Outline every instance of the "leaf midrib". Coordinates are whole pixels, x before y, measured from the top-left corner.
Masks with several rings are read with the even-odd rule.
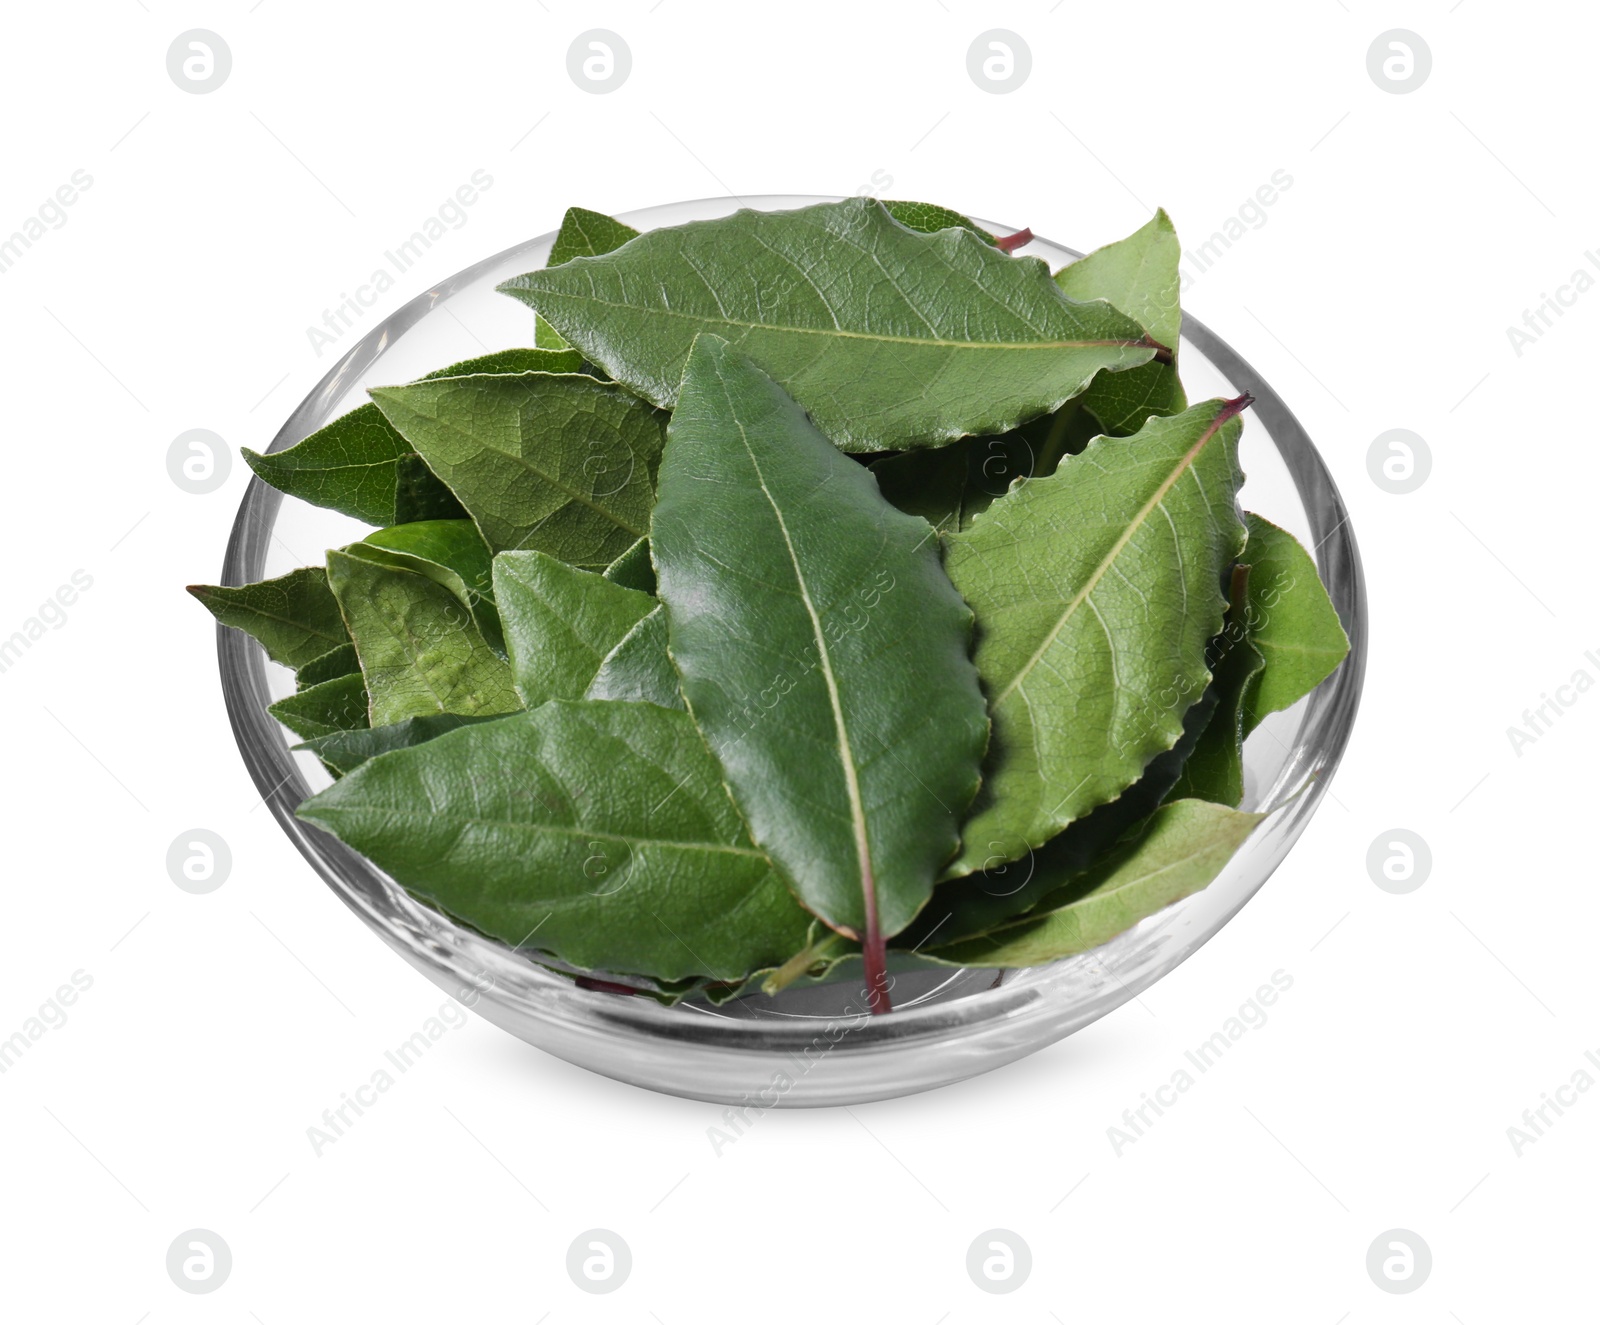
[[[476,816],[454,815],[430,810],[427,814],[417,816],[431,823],[440,823],[455,827],[478,827],[504,829],[518,832],[541,833],[615,842],[631,846],[707,852],[745,857],[771,863],[767,854],[759,849],[712,843],[640,837],[622,833],[604,831],[577,825],[562,825],[534,822],[501,820]],[[357,804],[337,806],[338,813],[349,814],[371,813],[389,815],[396,813],[394,807],[377,804]]]

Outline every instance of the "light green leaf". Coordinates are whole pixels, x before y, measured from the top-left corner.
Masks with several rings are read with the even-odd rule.
[[[620,585],[654,595],[656,586],[654,567],[650,555],[648,537],[642,537],[618,557],[603,573],[607,580]]]
[[[555,266],[577,257],[593,256],[614,250],[638,234],[637,230],[604,214],[572,206],[566,213],[547,260],[547,266]],[[565,349],[569,345],[543,318],[536,315],[536,344],[546,348]]]
[[[869,472],[831,446],[781,388],[721,338],[705,335],[690,355],[662,466],[650,541],[683,695],[723,768],[754,836],[785,872],[802,901],[831,926],[861,938],[870,962],[928,899],[936,873],[956,847],[958,816],[974,794],[987,731],[983,701],[967,651],[972,617],[940,567],[936,538],[926,521],[899,512],[883,500]]]
[[[376,531],[348,550],[354,555],[426,576],[450,591],[469,612],[488,645],[504,657],[506,651],[492,584],[492,557],[474,523],[467,519],[417,521]]]
[[[459,514],[447,489],[414,459],[414,448],[385,419],[375,405],[368,404],[340,417],[285,451],[263,454],[243,449],[244,458],[259,478],[284,492],[318,506],[334,509],[370,524],[382,526],[419,518],[454,518]],[[428,380],[464,374],[534,371],[575,372],[581,367],[581,356],[570,350],[558,353],[534,349],[513,349],[455,364],[429,375]]]
[[[971,434],[1000,433],[1056,408],[1083,390],[1097,370],[1146,364],[1158,353],[1140,326],[1108,305],[1068,301],[1037,259],[1009,257],[962,229],[920,235],[899,224],[873,199],[854,199],[783,212],[740,211],[731,216],[646,233],[614,253],[525,274],[499,287],[533,305],[593,362],[659,406],[675,403],[685,360],[697,333],[714,332],[751,357],[807,410],[818,427],[845,451],[865,451],[935,445]]]
[[[1168,215],[1159,209],[1151,221],[1127,238],[1102,247],[1057,272],[1056,282],[1070,298],[1083,301],[1103,299],[1139,323],[1156,341],[1174,351],[1172,362],[1147,364],[1124,373],[1101,373],[1085,392],[1084,403],[1109,434],[1126,435],[1136,432],[1151,416],[1177,414],[1187,407],[1176,360],[1181,328],[1180,275],[1181,247]]]
[[[1256,514],[1245,514],[1248,539],[1243,559],[1249,562],[1250,641],[1266,661],[1258,683],[1248,691],[1242,730],[1247,736],[1268,713],[1288,708],[1330,675],[1347,654],[1350,644],[1309,554],[1292,535]]]
[[[651,705],[560,700],[496,722],[476,724],[373,759],[301,806],[299,816],[335,834],[424,900],[495,939],[548,952],[581,967],[640,973],[668,980],[694,976],[734,979],[784,958],[804,944],[811,918],[795,902],[765,855],[754,846],[689,715]]]
[[[458,377],[372,391],[377,405],[464,504],[493,551],[537,549],[580,567],[602,571],[646,532],[666,417],[621,388],[581,374],[529,374]]]
[[[1264,816],[1244,813],[1203,801],[1187,800],[1167,804],[1153,814],[1143,834],[1102,859],[1061,893],[1046,899],[1037,912],[1015,924],[999,928],[979,938],[926,952],[928,957],[958,965],[1005,968],[1035,966],[1091,950],[1213,881]]]
[[[962,214],[938,205],[912,201],[883,200],[882,205],[895,220],[912,230],[924,233],[933,233],[944,229],[957,228],[971,232],[987,244],[995,245],[995,236],[977,225]]]
[[[346,550],[327,553],[329,583],[338,599],[361,662],[368,693],[370,724],[382,727],[415,716],[440,713],[467,715],[505,713],[522,707],[512,684],[510,668],[489,647],[455,594],[426,576],[387,566]]]
[[[312,685],[269,706],[268,711],[303,740],[313,739],[333,732],[363,728],[368,725],[368,699],[361,674],[355,673]]]
[[[588,687],[585,698],[655,703],[663,707],[681,709],[685,707],[680,688],[678,675],[669,655],[665,610],[659,605],[638,621],[604,659]]]
[[[399,749],[407,749],[462,726],[485,721],[497,721],[501,715],[466,716],[454,714],[435,714],[405,719],[398,723],[375,728],[362,728],[335,731],[307,739],[294,748],[312,751],[336,774],[343,775],[378,755]],[[363,719],[365,715],[365,699],[363,695]]]
[[[1244,528],[1237,514],[1239,414],[1250,398],[1207,402],[1171,419],[1152,419],[1132,441],[1100,438],[1049,477],[1029,480],[994,502],[969,530],[946,539],[946,568],[978,619],[977,661],[995,728],[983,793],[963,832],[963,850],[950,873],[967,874],[991,860],[1018,859],[1133,783],[1150,760],[1179,740],[1184,712],[1210,682],[1204,651],[1224,618],[1221,578],[1243,545]]]
[[[581,699],[606,656],[657,603],[649,595],[617,585],[596,573],[580,570],[541,552],[503,552],[494,559],[494,579],[509,651],[514,682],[526,706],[533,709],[549,699]]]
[[[305,567],[276,578],[239,587],[192,585],[187,588],[222,624],[245,631],[260,642],[272,660],[297,669],[351,641],[322,567]]]

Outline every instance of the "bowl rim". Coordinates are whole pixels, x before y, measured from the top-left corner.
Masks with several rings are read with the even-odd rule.
[[[309,789],[282,728],[265,710],[270,701],[265,652],[250,636],[217,623],[217,648],[224,698],[236,744],[263,801],[291,841],[338,897],[399,954],[443,989],[469,981],[457,996],[515,1034],[514,1022],[531,1014],[586,1034],[601,1026],[738,1054],[748,1048],[789,1055],[806,1049],[825,1028],[843,1022],[852,1032],[839,1044],[857,1054],[885,1044],[918,1043],[1036,1013],[1050,991],[1025,983],[972,992],[956,1000],[905,1005],[886,1017],[746,1019],[694,1015],[689,1003],[667,1008],[653,999],[586,991],[532,959],[421,904],[346,845],[294,816]],[[1294,753],[1274,783],[1274,796],[1257,836],[1279,815],[1289,820],[1291,836],[1280,859],[1319,804],[1348,744],[1365,676],[1368,641],[1367,598],[1361,557],[1346,505],[1323,458],[1282,397],[1215,332],[1184,311],[1181,334],[1234,382],[1248,382],[1254,407],[1312,522],[1312,555],[1351,644],[1347,658],[1310,696]],[[287,417],[266,451],[279,452],[302,440],[329,405],[426,314],[497,267],[552,240],[553,230],[486,256],[411,299],[357,340]],[[285,494],[252,475],[229,534],[220,583],[234,587],[261,578],[274,519]],[[1109,1012],[1187,960],[1228,923],[1276,870],[1277,859],[1204,934],[1151,977],[1124,985],[1073,1030]],[[733,201],[765,211],[839,200],[830,196],[754,195],[747,198],[701,198],[620,213],[617,219],[648,229],[652,214]],[[1108,953],[1191,899],[1184,899],[1090,952]],[[498,976],[514,974],[521,992],[533,985],[540,999],[535,1009],[524,992],[513,994]],[[461,955],[471,951],[482,976],[462,977]],[[1082,253],[1045,240],[1077,259]],[[979,220],[1000,234],[1011,230]]]

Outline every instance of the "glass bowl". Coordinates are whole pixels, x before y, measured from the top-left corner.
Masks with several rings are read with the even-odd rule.
[[[1089,1024],[1143,991],[1203,945],[1262,887],[1314,814],[1347,742],[1358,704],[1366,656],[1365,590],[1356,539],[1328,469],[1280,397],[1217,335],[1185,316],[1180,359],[1190,400],[1250,392],[1257,403],[1245,414],[1240,456],[1248,476],[1243,503],[1296,534],[1313,554],[1352,644],[1349,656],[1329,680],[1291,710],[1271,716],[1247,742],[1245,808],[1271,812],[1214,883],[1091,952],[1027,970],[918,973],[896,977],[893,1015],[866,1017],[859,990],[846,984],[749,997],[718,1007],[690,1001],[668,1008],[651,999],[583,989],[522,953],[461,927],[415,900],[389,877],[338,841],[295,818],[295,808],[329,777],[264,710],[292,690],[292,678],[243,633],[218,626],[221,678],[232,727],[249,772],[283,830],[330,887],[385,942],[437,985],[513,1035],[573,1063],[638,1086],[719,1103],[765,1107],[840,1105],[899,1096],[962,1080],[1025,1056]],[[553,232],[485,259],[420,295],[360,337],[286,421],[268,449],[281,451],[364,401],[366,387],[404,382],[456,360],[533,341],[533,318],[525,306],[495,291],[496,283],[545,264]],[[291,500],[255,478],[243,499],[227,548],[221,583],[240,585],[320,561],[325,550],[362,536],[367,528],[344,516]],[[642,230],[729,214],[738,200],[710,199],[649,208],[619,218]],[[1057,268],[1080,254],[1037,238],[1025,250]],[[770,195],[745,201],[762,210],[794,208],[829,199]],[[999,234],[1015,228],[979,222]]]

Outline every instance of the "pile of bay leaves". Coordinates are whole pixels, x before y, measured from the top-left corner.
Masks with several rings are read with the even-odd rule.
[[[1098,945],[1212,881],[1261,818],[1243,811],[1242,742],[1265,715],[1298,701],[1340,664],[1348,645],[1310,557],[1288,533],[1237,506],[1242,398],[1188,404],[1178,375],[1178,243],[1167,216],[1059,271],[940,207],[859,198],[783,212],[749,211],[643,234],[592,211],[569,211],[546,266],[500,287],[536,310],[532,348],[501,351],[389,389],[287,450],[245,457],[267,484],[380,528],[315,565],[247,587],[193,587],[203,604],[296,673],[297,691],[270,710],[336,778],[298,813],[357,849],[420,900],[592,988],[718,1001],[806,982],[857,979],[873,1012],[889,1011],[895,974],[924,967],[1036,966]]]

